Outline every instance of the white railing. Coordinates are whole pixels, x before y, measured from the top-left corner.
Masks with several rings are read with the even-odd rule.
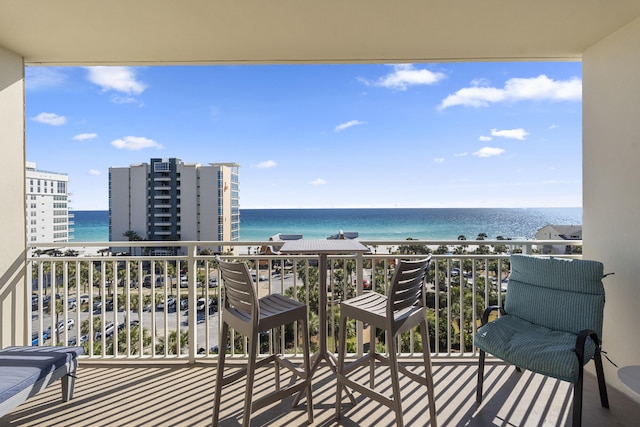
[[[108,253],[109,243],[69,243],[30,248],[28,279],[32,286],[28,291],[32,304],[25,319],[32,333],[34,345],[85,345],[85,357],[92,359],[182,359],[192,362],[200,358],[217,357],[218,347],[220,282],[214,256],[200,248],[219,247],[231,249],[224,257],[247,263],[255,277],[258,294],[281,293],[305,302],[309,306],[311,335],[317,335],[317,257],[306,255],[262,255],[258,253],[260,247],[269,245],[276,248],[283,242],[111,242],[118,248],[128,247],[132,256],[115,256]],[[538,247],[579,247],[582,241],[429,241],[425,240],[381,241],[360,241],[371,248],[371,253],[362,256],[362,268],[357,268],[356,255],[329,256],[328,290],[329,347],[335,350],[340,300],[371,290],[386,292],[392,278],[395,261],[400,258],[418,258],[428,251],[433,252],[433,262],[427,277],[425,298],[428,310],[432,354],[443,357],[463,357],[476,354],[470,340],[479,325],[482,312],[488,304],[502,304],[508,284],[509,254],[513,252],[536,253]],[[420,355],[420,334],[408,334],[400,339],[399,346],[407,356]],[[281,335],[283,348],[295,355],[299,349],[298,334],[291,328]],[[360,353],[365,342],[362,325],[355,325],[348,351]],[[232,333],[231,354],[246,356],[246,339]],[[148,256],[156,247],[165,248],[174,246],[179,256]],[[384,345],[385,337],[379,336],[378,345]],[[582,257],[578,254],[561,256]]]

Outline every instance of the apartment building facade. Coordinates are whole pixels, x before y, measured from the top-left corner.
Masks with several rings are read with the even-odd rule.
[[[109,238],[111,242],[130,241],[132,235],[150,241],[238,241],[240,233],[239,194],[239,165],[234,163],[210,163],[205,165],[198,163],[188,163],[176,158],[161,159],[156,157],[149,162],[125,167],[113,167],[109,169]],[[157,249],[155,254],[160,255],[176,253],[173,248]],[[125,246],[112,247],[112,251],[127,252],[129,247]],[[209,247],[216,253],[225,251],[223,247]]]
[[[72,239],[72,223],[69,211],[68,175],[62,173],[39,170],[36,163],[27,161],[26,166],[26,234],[28,244],[45,243],[56,243],[67,242]]]

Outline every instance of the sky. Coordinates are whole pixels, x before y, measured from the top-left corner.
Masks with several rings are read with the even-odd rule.
[[[26,134],[27,160],[36,162],[38,169],[65,173],[69,176],[72,210],[108,210],[108,169],[149,162],[151,158],[177,158],[190,163],[239,163],[240,209],[259,208],[472,207],[582,207],[581,63],[577,62],[504,62],[500,63],[422,63],[418,64],[98,67],[26,67]]]

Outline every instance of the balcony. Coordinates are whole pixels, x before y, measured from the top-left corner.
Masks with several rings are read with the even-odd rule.
[[[20,423],[66,423],[91,422],[99,405],[101,422],[165,425],[210,425],[212,384],[217,356],[219,313],[217,309],[219,279],[213,255],[198,255],[198,246],[236,246],[233,258],[248,263],[256,276],[259,295],[276,292],[304,298],[318,273],[315,256],[248,255],[245,247],[274,242],[151,242],[158,246],[187,246],[189,256],[124,257],[89,255],[108,244],[67,244],[84,254],[79,257],[33,257],[29,259],[30,282],[34,284],[33,312],[24,320],[44,345],[78,343],[78,336],[86,335],[85,354],[81,359],[75,399],[64,405],[58,402],[60,392],[55,386],[35,397],[2,420]],[[366,292],[365,282],[381,292],[389,285],[394,258],[420,257],[419,253],[425,246],[435,252],[433,267],[427,282],[427,301],[431,325],[430,332],[434,364],[435,392],[440,425],[519,425],[523,423],[564,425],[570,416],[572,389],[571,385],[527,372],[518,375],[513,368],[493,359],[486,368],[485,401],[478,409],[475,403],[477,353],[469,342],[486,302],[501,304],[508,286],[508,252],[533,253],[543,242],[523,241],[416,241],[364,242],[374,253],[362,255],[329,257],[329,310],[338,312],[341,295]],[[609,386],[611,411],[600,408],[596,380],[590,373],[585,383],[585,425],[628,425],[640,415],[640,406]],[[335,384],[325,364],[314,378],[314,401],[316,424],[333,425]],[[374,419],[392,425],[395,415],[369,401],[345,412],[343,425],[370,425]],[[305,418],[304,410],[286,405],[268,408],[257,416],[260,424],[296,423]],[[231,425],[241,412],[244,387],[241,382],[225,393],[221,425]],[[424,391],[414,384],[415,392],[404,392],[407,426],[427,418],[427,408],[423,405]],[[420,351],[412,336],[407,338],[403,348],[403,363],[419,368]],[[166,390],[179,390],[181,409],[178,413],[168,410]],[[237,336],[231,360],[243,361],[246,354],[246,341]],[[258,376],[256,393],[267,393],[271,371],[265,369]],[[75,326],[58,332],[51,321],[55,306],[58,320],[67,324],[71,318]],[[362,351],[363,329],[358,326],[355,351]],[[149,247],[149,242],[121,242],[121,246]],[[332,349],[335,324],[329,324],[329,344]],[[385,383],[389,371],[378,370],[379,381]],[[172,331],[182,339],[165,341],[165,337]],[[119,405],[108,405],[115,392]],[[298,346],[294,344],[290,356],[296,359]],[[568,245],[580,245],[582,241],[570,241]],[[51,304],[54,295],[59,304]],[[174,305],[164,304],[174,298]]]

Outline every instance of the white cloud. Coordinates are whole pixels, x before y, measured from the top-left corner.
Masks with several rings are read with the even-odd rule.
[[[130,96],[122,96],[115,94],[110,98],[113,103],[118,104],[131,104],[140,102],[135,98]]]
[[[530,135],[522,128],[516,128],[518,129],[504,130],[492,129],[491,132],[492,136],[508,138],[511,139],[524,140],[527,135]]]
[[[91,168],[88,172],[89,175],[96,176],[100,176],[101,174],[102,173],[98,170],[92,169]]]
[[[439,109],[445,109],[449,107],[459,105],[473,107],[488,107],[491,103],[504,102],[516,102],[528,100],[573,101],[581,101],[582,93],[582,82],[580,78],[576,77],[563,81],[551,79],[545,75],[532,78],[513,78],[508,80],[503,88],[473,86],[461,89],[445,98],[440,104]]]
[[[138,80],[136,74],[136,69],[131,67],[111,66],[99,66],[95,67],[87,67],[89,81],[101,87],[103,91],[109,91],[111,90],[129,95],[139,95],[146,89],[147,85]]]
[[[163,147],[155,141],[144,137],[127,136],[122,139],[118,139],[111,142],[113,146],[119,149],[123,149],[135,151],[144,149],[149,148],[155,148],[162,149]]]
[[[491,82],[487,79],[483,78],[476,78],[471,81],[471,85],[475,87],[482,86],[488,86],[490,83]]]
[[[334,132],[339,132],[353,126],[360,125],[364,124],[365,123],[357,120],[353,120],[339,125],[334,128]]]
[[[468,152],[462,152],[460,153],[454,153],[454,156],[457,157],[464,157],[468,155]]]
[[[311,182],[311,184],[316,186],[319,185],[323,185],[327,184],[327,181],[321,178],[319,178]]]
[[[397,64],[392,66],[394,71],[377,79],[379,80],[372,81],[362,78],[358,79],[363,83],[369,86],[375,86],[401,90],[406,90],[409,86],[422,85],[429,85],[434,84],[446,78],[445,74],[441,72],[434,72],[427,69],[416,69],[413,64]]]
[[[271,168],[277,166],[277,164],[275,161],[271,160],[267,160],[259,163],[255,166],[258,168]]]
[[[440,163],[440,164],[445,162],[445,158],[435,158],[433,161],[436,163]]]
[[[489,157],[501,155],[505,150],[500,148],[494,147],[483,147],[483,148],[472,154],[479,157]]]
[[[549,125],[548,129],[551,130],[559,128],[559,126],[554,124],[550,126]]]
[[[60,86],[67,81],[67,75],[61,72],[59,68],[55,67],[25,67],[25,86],[27,90],[35,90],[44,88]]]
[[[81,134],[76,135],[71,139],[76,140],[82,141],[87,140],[94,139],[98,136],[97,133],[83,133]]]
[[[485,142],[491,141],[493,138],[489,136],[480,136],[479,139],[480,141]]]
[[[47,124],[53,126],[59,126],[65,124],[67,120],[66,116],[61,116],[54,113],[43,112],[32,118],[35,121],[40,123]]]

